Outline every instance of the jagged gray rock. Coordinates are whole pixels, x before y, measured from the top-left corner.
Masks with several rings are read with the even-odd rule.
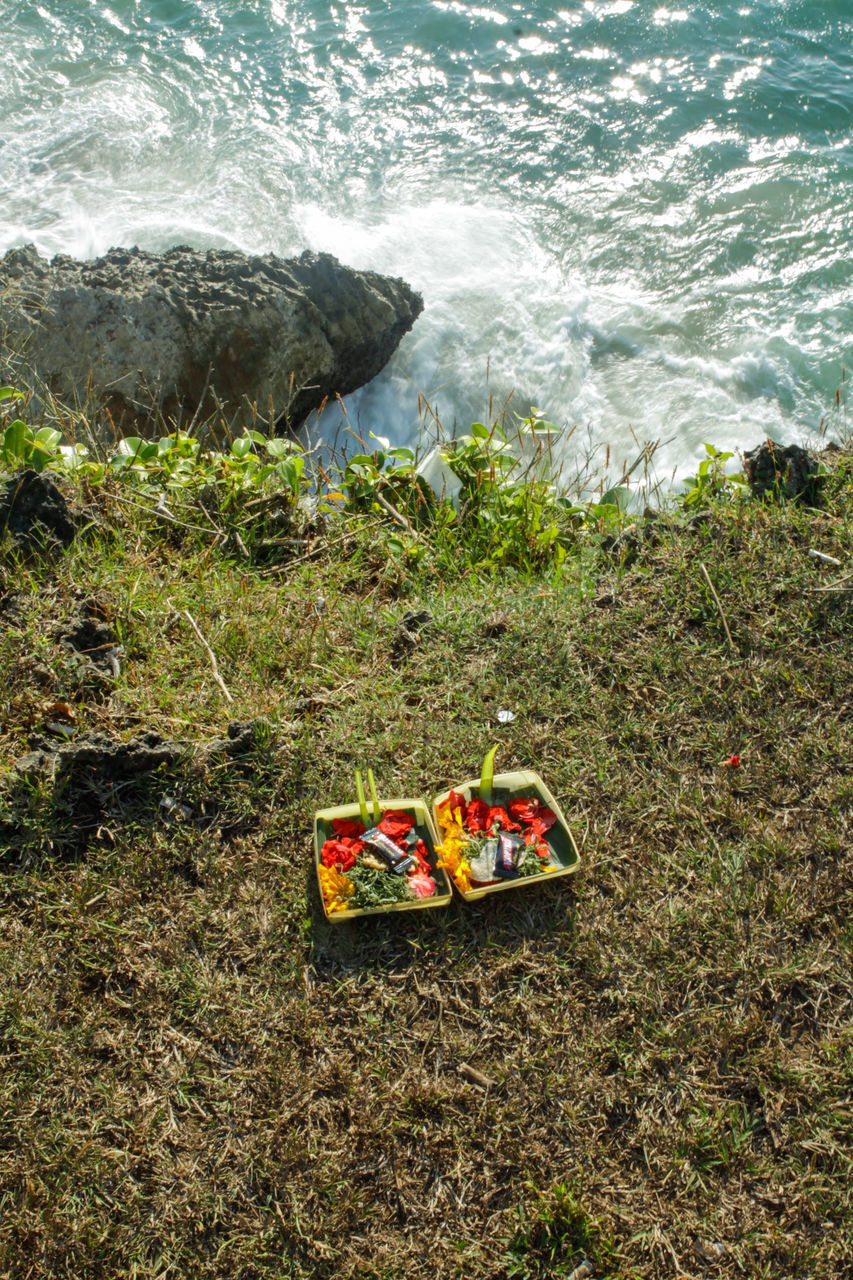
[[[275,420],[283,426],[298,424],[327,397],[347,394],[371,379],[382,369],[423,308],[422,299],[404,281],[345,267],[330,255],[306,252],[294,259],[178,247],[159,255],[134,249],[111,249],[103,258],[82,262],[60,255],[48,263],[32,245],[8,251],[0,262],[0,331],[40,382],[64,401],[86,402],[93,393],[124,426],[130,420],[141,426],[159,414],[186,419],[214,412],[217,396],[229,419],[250,420],[252,403],[265,420],[272,402]]]

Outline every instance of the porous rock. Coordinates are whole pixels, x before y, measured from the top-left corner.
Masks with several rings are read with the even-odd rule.
[[[797,445],[784,446],[768,439],[755,449],[744,454],[745,473],[753,496],[761,498],[767,496],[801,499],[813,504],[818,498],[822,478],[818,462],[804,449]]]
[[[12,476],[0,489],[0,530],[5,530],[19,546],[33,543],[70,545],[77,531],[77,526],[64,497],[50,477],[30,469]]]
[[[102,778],[115,779],[129,778],[150,772],[162,766],[174,765],[189,750],[186,743],[164,738],[154,730],[140,733],[126,743],[114,739],[106,732],[92,731],[82,734],[75,742],[61,745],[56,752],[55,774],[57,778],[75,776],[83,770],[90,771]]]
[[[31,245],[8,251],[0,263],[0,307],[7,342],[37,379],[62,400],[81,403],[95,396],[124,427],[130,420],[141,428],[158,416],[189,418],[214,412],[218,398],[229,420],[250,421],[253,403],[263,419],[271,406],[280,425],[296,425],[328,397],[348,394],[374,377],[382,369],[423,308],[422,298],[401,280],[345,267],[330,255],[306,252],[294,259],[178,247],[161,254],[114,248],[101,258],[82,262],[60,254],[49,262]]]
[[[110,656],[120,642],[115,630],[108,620],[104,606],[96,599],[86,599],[80,603],[66,623],[58,628],[56,636],[61,646],[69,651],[85,655],[96,666],[111,669]]]

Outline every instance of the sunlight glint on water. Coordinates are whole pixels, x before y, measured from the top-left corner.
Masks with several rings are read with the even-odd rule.
[[[787,439],[813,439],[853,346],[853,259],[853,19],[840,1],[665,6],[640,0],[592,0],[564,5],[423,0],[322,4],[314,0],[45,0],[40,6],[0,0],[4,96],[0,108],[0,250],[33,239],[42,252],[93,256],[118,243],[158,249],[177,243],[289,254],[308,247],[333,251],[347,263],[402,275],[425,293],[426,310],[387,371],[348,402],[352,422],[403,443],[418,438],[417,391],[426,392],[447,427],[464,428],[510,394],[520,413],[536,403],[560,426],[578,425],[567,452],[586,439],[609,442],[619,457],[636,451],[634,439],[668,439],[659,470],[687,462],[706,439],[722,446],[747,446],[767,433]],[[321,425],[334,435],[340,416]]]

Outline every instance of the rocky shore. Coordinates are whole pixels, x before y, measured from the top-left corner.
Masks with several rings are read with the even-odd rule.
[[[17,353],[27,378],[68,404],[104,404],[117,424],[145,429],[158,419],[198,420],[216,412],[240,426],[258,415],[282,429],[295,426],[330,397],[349,393],[379,374],[424,307],[422,298],[402,280],[347,268],[331,255],[306,252],[294,259],[178,247],[161,254],[118,248],[90,262],[59,255],[49,262],[31,245],[8,251],[0,263],[0,324],[7,346]]]

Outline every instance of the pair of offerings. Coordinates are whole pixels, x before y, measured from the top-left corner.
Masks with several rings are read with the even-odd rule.
[[[453,886],[465,901],[475,901],[493,893],[570,874],[579,866],[579,854],[567,823],[554,797],[536,772],[522,771],[494,775],[494,749],[486,758],[480,779],[467,781],[435,797],[430,806],[422,798],[379,799],[371,769],[368,773],[370,801],[366,797],[360,772],[356,772],[357,803],[317,811],[314,822],[315,863],[326,918],[338,922],[360,916],[449,905]]]

